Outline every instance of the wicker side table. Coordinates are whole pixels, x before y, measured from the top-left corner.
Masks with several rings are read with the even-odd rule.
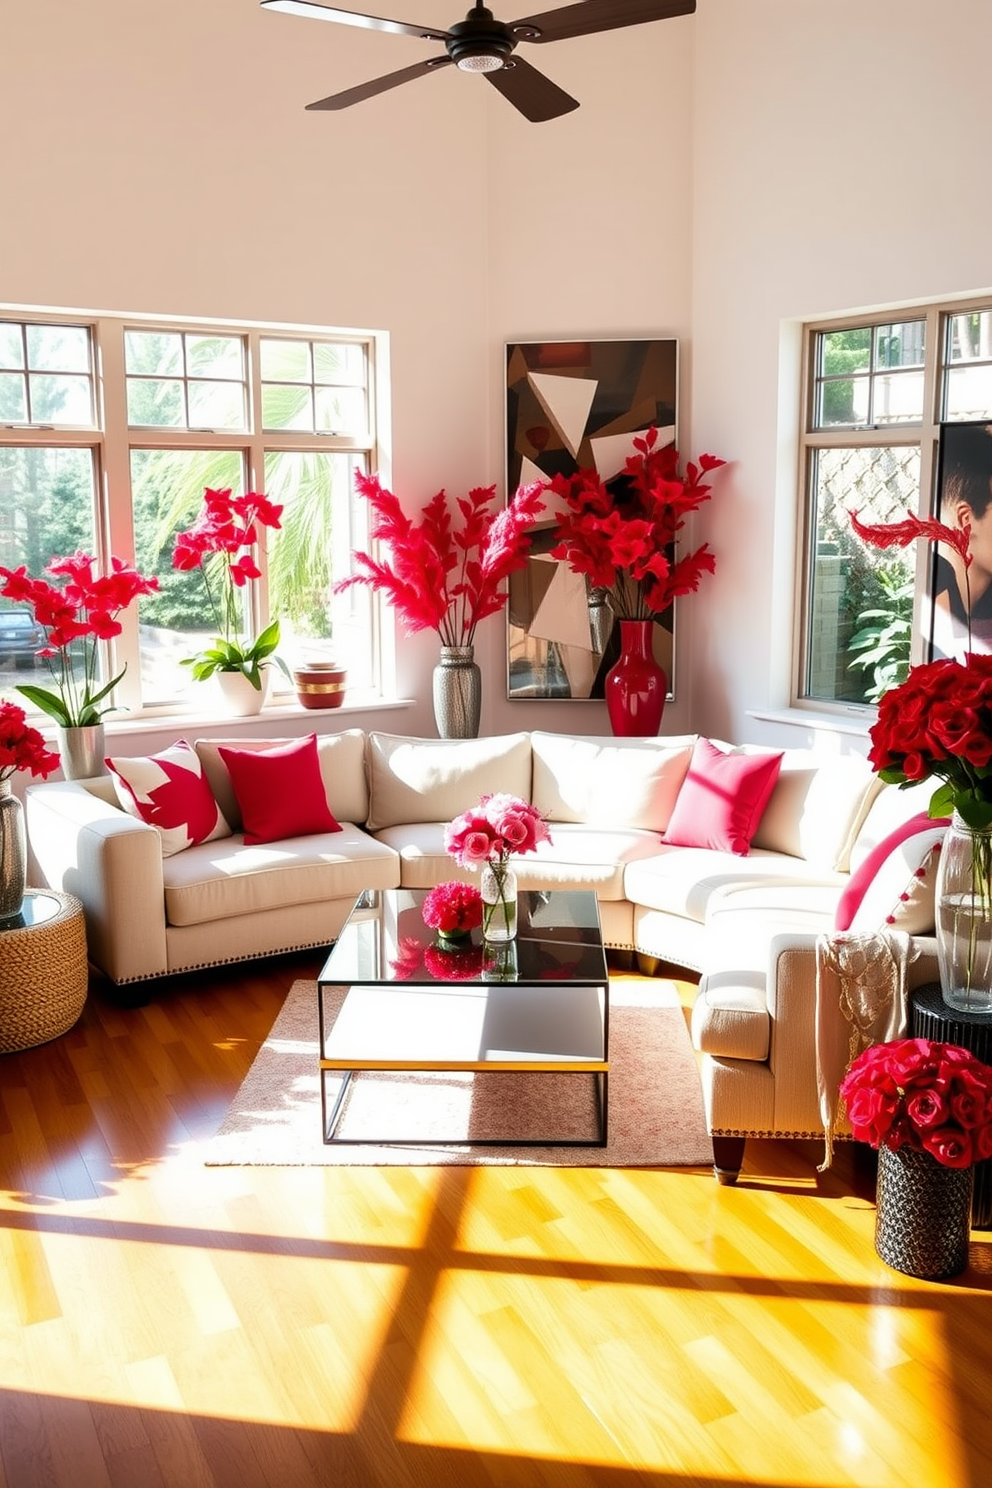
[[[20,915],[0,924],[0,1052],[20,1051],[46,1042],[67,1032],[79,1018],[85,1004],[88,987],[88,970],[84,917],[81,903],[72,895],[51,890],[28,889]]]

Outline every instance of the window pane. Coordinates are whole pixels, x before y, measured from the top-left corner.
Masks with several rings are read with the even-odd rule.
[[[32,370],[89,373],[91,369],[90,354],[90,335],[85,327],[29,325],[27,329],[28,364]]]
[[[366,502],[359,507],[353,498],[355,470],[366,468],[365,457],[346,453],[269,453],[265,460],[266,495],[284,508],[279,529],[269,534],[270,613],[280,621],[282,636],[280,651],[289,665],[320,659],[334,660],[348,669],[348,689],[358,690],[371,686],[373,677],[370,605],[367,590],[356,588],[336,597],[331,591],[334,581],[350,572],[351,548],[367,546]],[[275,678],[279,686],[288,689],[288,683]]]
[[[209,336],[203,337],[188,336],[186,341],[187,357],[187,375],[191,377],[208,377],[241,380],[244,376],[244,362],[243,343],[240,337]]]
[[[183,372],[183,357],[182,338],[180,334],[129,331],[125,335],[125,366],[128,374],[142,374],[152,376],[181,376]]]
[[[19,447],[0,447],[0,564],[13,569],[23,564],[32,577],[44,577],[44,569],[53,558],[80,551],[95,552],[94,518],[94,459],[90,450]],[[24,673],[37,673],[29,679],[45,686],[51,681],[47,666],[34,655],[40,640],[30,625],[30,606],[3,602],[4,613],[0,627],[0,687],[5,691],[28,678]],[[43,718],[18,695],[17,701]]]
[[[960,366],[949,369],[946,379],[945,420],[968,420],[992,418],[992,365]]]
[[[239,383],[198,382],[192,381],[188,384],[189,423],[191,428],[210,429],[244,429],[246,425],[243,385]]]
[[[92,383],[89,377],[37,374],[31,373],[29,378],[30,415],[32,423],[93,427]]]
[[[314,395],[310,386],[268,384],[262,386],[261,399],[263,428],[274,430],[279,429],[312,431],[314,427],[312,399]]]
[[[0,373],[0,422],[11,423],[27,422],[27,394],[25,377],[16,373]]]
[[[128,378],[127,389],[128,423],[135,427],[185,427],[186,419],[183,392],[184,386],[181,382],[139,378]]]
[[[925,340],[925,321],[913,321],[905,323],[878,326],[875,330],[875,369],[889,369],[899,367],[923,367]]]
[[[843,378],[825,381],[819,385],[815,427],[822,428],[845,426],[864,426],[868,423],[870,404],[870,381],[868,377],[855,378]]]
[[[8,369],[19,369],[24,367],[24,354],[22,334],[22,326],[8,322],[0,322],[0,367]]]
[[[359,435],[368,429],[365,391],[359,388],[325,387],[315,389],[316,415],[316,428],[326,432]]]
[[[260,373],[263,380],[283,382],[311,382],[311,350],[309,341],[285,340],[263,337],[260,341]]]
[[[981,359],[992,360],[992,310],[949,316],[948,324],[947,359],[952,363]]]
[[[870,326],[829,332],[819,335],[818,376],[828,376],[869,370],[871,363],[872,335]]]
[[[923,415],[924,375],[921,371],[880,374],[874,380],[874,394],[873,421],[875,425],[912,422],[920,423]]]
[[[237,451],[207,451],[135,450],[131,456],[132,491],[137,565],[142,575],[158,574],[161,590],[138,601],[142,688],[145,703],[158,704],[177,700],[194,701],[206,684],[194,682],[180,662],[208,645],[218,631],[205,596],[201,570],[181,572],[171,567],[175,533],[192,525],[201,510],[204,488],[244,490],[243,459]],[[208,693],[200,693],[206,705]]]
[[[367,380],[366,352],[364,346],[352,343],[318,343],[314,343],[314,380],[318,383],[332,383],[364,386]]]
[[[919,508],[920,449],[889,447],[880,449],[852,448],[817,451],[812,475],[813,538],[807,617],[806,697],[823,701],[870,703],[906,674],[910,656],[914,575],[912,551],[876,549],[861,543],[851,531],[848,513],[856,509],[864,522],[888,522]]]

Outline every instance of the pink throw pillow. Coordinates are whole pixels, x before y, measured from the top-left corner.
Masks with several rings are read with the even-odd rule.
[[[667,844],[720,850],[743,856],[749,855],[751,842],[780,773],[783,753],[749,754],[721,750],[706,738],[696,740],[688,771],[677,795],[670,822],[661,840]]]
[[[884,927],[904,929],[909,933],[932,933],[934,920],[932,860],[949,822],[949,818],[931,818],[924,811],[901,823],[872,849],[850,878],[838,901],[834,921],[834,931],[874,931]]]
[[[256,845],[286,838],[342,830],[328,807],[318,759],[316,734],[260,752],[219,746],[218,752],[228,770],[243,820],[245,845]]]
[[[230,828],[215,800],[195,750],[184,738],[153,756],[107,758],[105,762],[111,772],[118,800],[128,814],[154,827],[159,832],[163,857],[168,857],[199,843],[231,835]]]

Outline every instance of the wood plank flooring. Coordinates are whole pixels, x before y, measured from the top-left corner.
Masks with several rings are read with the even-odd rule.
[[[204,1169],[196,1145],[214,1132],[295,976],[315,976],[321,958],[302,956],[162,983],[147,1007],[124,1009],[96,982],[79,1025],[59,1041],[0,1061],[0,1488],[519,1488],[638,1488],[748,1484],[779,1488],[989,1488],[992,1483],[992,1232],[974,1231],[969,1271],[949,1284],[922,1283],[889,1270],[873,1253],[872,1173],[844,1147],[829,1175],[817,1175],[818,1144],[754,1143],[737,1188],[719,1188],[709,1170],[479,1169]]]

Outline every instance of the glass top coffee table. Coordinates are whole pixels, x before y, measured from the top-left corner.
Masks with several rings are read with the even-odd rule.
[[[443,949],[421,915],[426,890],[370,890],[359,897],[318,977],[319,1053],[323,1142],[420,1143],[421,1139],[398,1131],[392,1138],[335,1135],[352,1076],[360,1071],[525,1072],[592,1076],[596,1089],[596,1132],[585,1138],[556,1138],[554,1133],[526,1138],[430,1137],[430,1144],[525,1146],[606,1146],[608,1126],[609,983],[596,895],[588,890],[523,891],[519,894],[517,939],[500,945],[485,943],[476,929],[462,950]],[[327,1012],[328,993],[343,988],[346,994],[333,1022]]]

